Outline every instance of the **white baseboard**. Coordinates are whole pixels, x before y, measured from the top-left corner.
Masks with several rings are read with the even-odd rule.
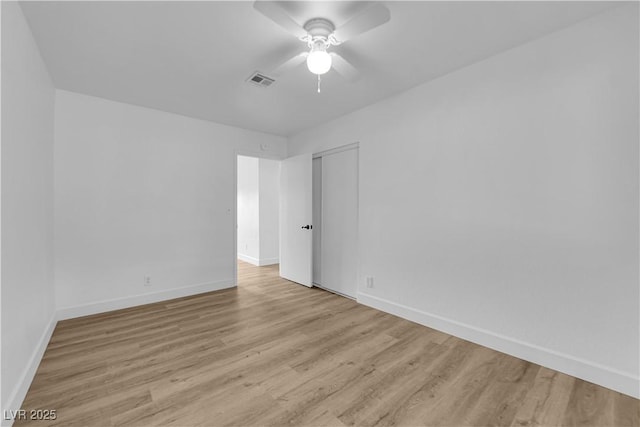
[[[238,253],[237,255],[238,259],[249,263],[256,266],[260,266],[259,265],[260,260],[256,258],[248,256],[248,255]]]
[[[233,279],[194,285],[133,296],[102,301],[82,305],[59,308],[57,311],[57,319],[62,320],[90,315],[157,302],[213,291],[234,287],[235,285]]]
[[[640,398],[640,378],[632,374],[576,357],[499,334],[396,303],[364,293],[358,293],[357,302],[414,322],[493,349],[567,374],[602,386],[636,398]]]
[[[42,334],[16,386],[7,400],[6,407],[2,408],[3,411],[1,423],[1,427],[8,427],[12,425],[14,421],[5,419],[5,414],[9,414],[12,411],[16,411],[20,409],[38,368],[41,360],[47,347],[57,322],[55,312]]]
[[[240,260],[244,261],[256,266],[263,266],[277,264],[279,263],[279,258],[263,258],[259,259],[243,254],[238,253],[237,256]]]

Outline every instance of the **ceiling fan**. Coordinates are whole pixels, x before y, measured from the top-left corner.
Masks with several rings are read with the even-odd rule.
[[[374,2],[337,29],[332,21],[323,17],[316,17],[308,20],[301,26],[284,10],[278,2],[262,0],[256,0],[253,5],[255,9],[292,34],[307,45],[308,51],[304,51],[285,61],[273,70],[274,75],[281,75],[305,61],[310,72],[317,75],[318,81],[318,93],[320,93],[320,76],[326,73],[332,68],[347,79],[352,81],[356,79],[359,73],[353,65],[336,52],[328,52],[329,47],[339,45],[360,34],[386,23],[390,18],[390,12],[383,4]]]

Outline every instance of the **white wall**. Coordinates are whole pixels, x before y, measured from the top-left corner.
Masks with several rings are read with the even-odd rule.
[[[1,400],[2,410],[18,409],[27,391],[54,325],[53,254],[53,175],[54,87],[18,3],[2,2],[2,104],[1,163],[2,219],[1,223],[2,263],[1,287],[2,299]]]
[[[56,300],[61,317],[69,317],[231,286],[234,282],[235,258],[234,230],[236,210],[234,188],[236,151],[260,151],[262,144],[271,155],[283,156],[286,148],[283,138],[64,91],[57,91],[55,127],[55,280]],[[152,286],[145,287],[142,280],[150,275]]]
[[[275,160],[261,158],[259,161],[259,193],[260,213],[259,217],[260,241],[260,265],[264,265],[275,264],[279,262],[279,212],[280,162]]]
[[[254,157],[238,156],[238,229],[237,233],[238,245],[238,259],[260,266],[279,263],[279,181],[280,163],[276,160]]]
[[[238,215],[237,242],[238,258],[244,261],[249,262],[255,265],[259,265],[260,252],[259,219],[260,221],[259,208],[259,167],[258,163],[259,159],[254,157],[238,156],[237,183],[237,208]]]
[[[638,262],[639,143],[638,120],[638,4],[633,3],[457,71],[402,94],[290,138],[289,155],[318,151],[360,140],[359,301],[548,366],[638,396],[640,320]],[[364,277],[374,276],[374,289],[365,289]]]

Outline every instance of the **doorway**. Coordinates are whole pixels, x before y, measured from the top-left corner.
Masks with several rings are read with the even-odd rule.
[[[279,263],[279,208],[280,162],[277,160],[238,154],[236,166],[236,193],[237,197],[236,216],[236,254],[238,259],[256,266],[274,265]]]

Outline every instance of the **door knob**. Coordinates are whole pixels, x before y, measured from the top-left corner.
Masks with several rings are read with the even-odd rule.
[[[308,225],[300,227],[303,229],[308,229],[306,230],[312,229],[312,225]]]

